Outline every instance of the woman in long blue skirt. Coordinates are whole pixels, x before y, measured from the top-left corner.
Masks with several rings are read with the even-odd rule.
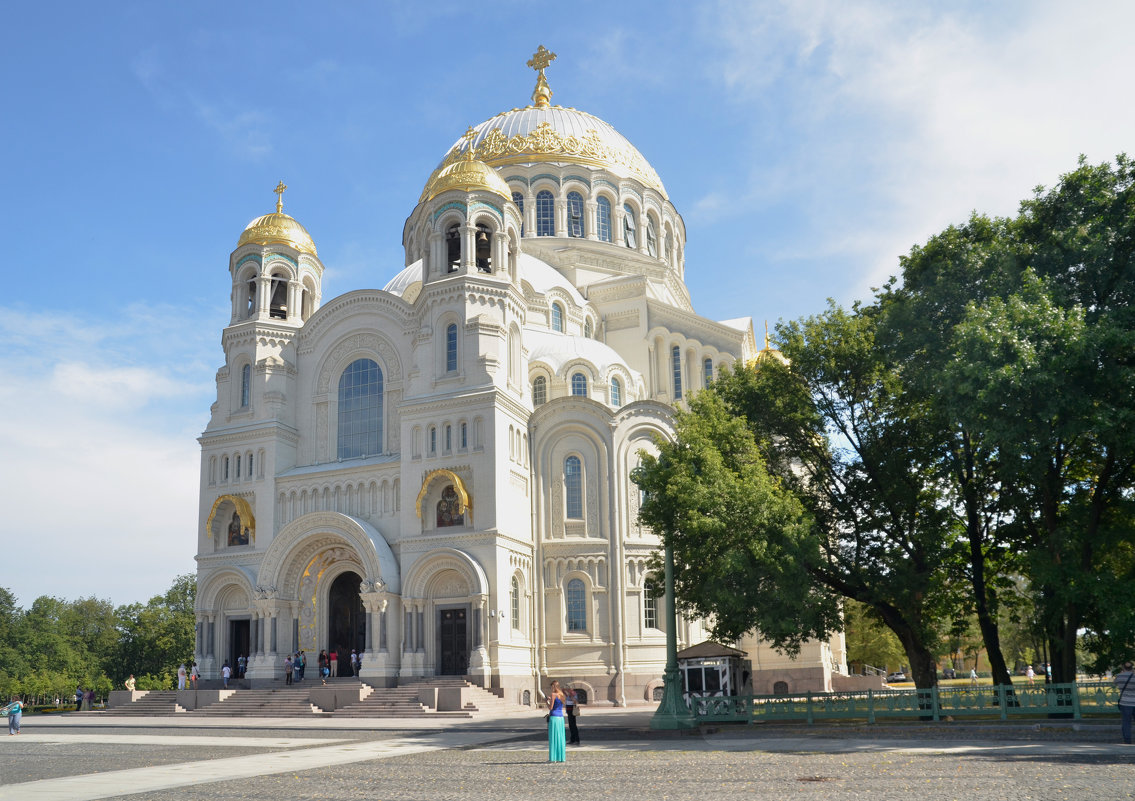
[[[565,698],[558,681],[553,681],[547,699],[549,711],[548,722],[549,756],[549,763],[562,763],[566,761],[566,745],[564,711],[564,704]]]

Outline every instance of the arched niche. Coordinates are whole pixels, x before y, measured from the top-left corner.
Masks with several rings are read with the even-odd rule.
[[[215,502],[206,521],[206,536],[214,541],[214,548],[236,547],[255,544],[255,517],[247,500],[238,496],[222,495]]]

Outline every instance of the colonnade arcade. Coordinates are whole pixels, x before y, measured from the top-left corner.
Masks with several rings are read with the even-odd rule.
[[[472,674],[488,679],[487,628],[488,579],[477,560],[457,549],[440,548],[415,556],[405,583],[390,547],[380,533],[365,522],[340,513],[322,512],[298,517],[275,537],[253,577],[254,565],[229,564],[214,571],[200,584],[197,606],[196,659],[204,678],[218,678],[226,660],[235,670],[238,656],[248,658],[246,678],[271,680],[283,677],[283,656],[303,649],[308,665],[308,676],[314,676],[319,650],[337,650],[340,675],[349,675],[347,657],[353,648],[362,654],[361,676],[380,684],[396,684],[399,677]]]

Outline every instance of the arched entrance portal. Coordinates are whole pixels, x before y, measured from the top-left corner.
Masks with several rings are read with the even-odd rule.
[[[361,654],[365,647],[365,614],[360,596],[361,578],[356,572],[345,572],[334,580],[329,590],[328,607],[328,654],[333,650],[338,653],[337,666],[338,676],[352,676],[349,657],[352,649],[356,650]]]

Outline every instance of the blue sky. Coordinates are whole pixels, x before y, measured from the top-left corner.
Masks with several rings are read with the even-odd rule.
[[[1132,148],[1135,5],[1121,2],[892,3],[874,1],[575,3],[569,6],[499,0],[495,3],[25,3],[10,11],[0,37],[4,108],[0,115],[0,211],[6,291],[0,302],[0,533],[6,560],[0,581],[26,607],[40,594],[142,602],[194,567],[200,433],[207,419],[229,306],[228,256],[248,221],[272,210],[277,180],[288,183],[284,209],[308,227],[325,265],[324,300],[357,288],[380,287],[402,266],[401,229],[433,167],[467,126],[529,101],[535,75],[524,65],[539,43],[559,54],[547,73],[555,101],[608,120],[652,162],[687,225],[686,277],[698,312],[713,318],[792,319],[865,297],[897,270],[897,256],[972,210],[1009,215],[1034,188],[1073,168],[1079,153],[1098,163]]]

